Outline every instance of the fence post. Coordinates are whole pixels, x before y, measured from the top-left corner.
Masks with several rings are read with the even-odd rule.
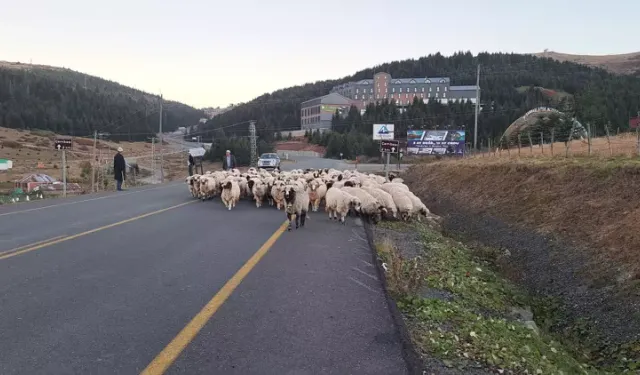
[[[528,137],[530,148],[530,154],[533,155],[533,143],[532,139],[531,132],[528,133]]]
[[[588,147],[589,152],[588,156],[591,156],[591,123],[589,122],[588,121],[587,126],[588,129],[587,134],[588,138],[587,138],[589,149]]]
[[[521,135],[522,134],[518,133],[518,156],[522,155],[521,154]]]
[[[565,157],[568,157],[569,155],[569,150],[572,140],[575,127],[575,120],[572,124],[572,126],[565,145]]]
[[[637,147],[637,153],[639,157],[640,155],[640,126],[637,126],[636,129]]]
[[[612,148],[610,140],[609,128],[608,124],[605,124],[605,126],[606,136],[610,153],[610,156],[612,156]]]
[[[554,154],[553,148],[555,140],[554,134],[555,132],[555,128],[551,128],[551,138],[550,149],[551,155],[553,158]]]
[[[543,156],[544,154],[544,147],[543,132],[540,132],[540,142],[541,152]]]

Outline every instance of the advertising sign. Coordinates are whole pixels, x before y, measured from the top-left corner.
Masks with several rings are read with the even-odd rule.
[[[423,155],[427,154],[444,155],[464,155],[465,145],[465,134],[464,130],[409,130],[407,133],[407,153]]]
[[[373,124],[373,140],[394,140],[394,124]]]
[[[329,113],[334,114],[336,111],[337,110],[343,109],[348,111],[349,107],[349,105],[330,105],[325,104],[321,105],[321,112]]]

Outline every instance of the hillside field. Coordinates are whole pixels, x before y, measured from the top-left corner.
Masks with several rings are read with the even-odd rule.
[[[53,149],[53,140],[56,135],[50,132],[38,130],[26,131],[4,128],[0,128],[0,158],[13,160],[13,168],[6,172],[0,172],[0,190],[7,190],[14,186],[12,182],[30,173],[43,173],[62,180],[61,157],[61,152]],[[141,142],[123,142],[117,143],[98,139],[97,145],[96,156],[101,165],[112,165],[114,155],[118,147],[123,147],[125,159],[136,159],[142,169],[151,169],[152,164],[151,160],[152,148],[151,143]],[[68,182],[76,182],[88,189],[91,181],[90,166],[93,150],[93,139],[75,137],[72,150],[67,151],[67,157],[68,171],[67,176]],[[164,161],[165,176],[167,180],[181,179],[187,175],[187,169],[186,164],[187,156],[186,152],[173,148],[165,143],[163,150],[165,154]],[[218,163],[204,162],[203,167],[211,169],[219,167]],[[105,177],[110,184],[114,178],[110,175]],[[156,152],[161,151],[156,143]],[[151,175],[150,170],[145,175]]]
[[[623,54],[599,55],[581,55],[569,54],[552,51],[547,51],[532,54],[539,57],[547,57],[561,62],[566,61],[585,65],[598,68],[602,68],[611,72],[621,74],[640,74],[640,52],[636,52]]]
[[[413,166],[403,177],[412,190],[436,213],[444,216],[446,231],[476,245],[494,248],[501,254],[497,265],[506,276],[542,296],[557,299],[563,318],[553,328],[602,353],[615,353],[640,361],[640,264],[640,201],[636,198],[640,187],[640,159],[627,157],[591,157],[555,158],[541,156],[532,158],[469,158],[461,160],[447,160]]]

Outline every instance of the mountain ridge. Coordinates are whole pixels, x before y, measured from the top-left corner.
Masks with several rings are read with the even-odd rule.
[[[568,61],[593,67],[602,68],[614,73],[623,74],[640,75],[640,51],[628,53],[620,54],[594,55],[589,55],[571,54],[548,50],[531,54],[538,57],[546,57],[554,59],[558,61]]]

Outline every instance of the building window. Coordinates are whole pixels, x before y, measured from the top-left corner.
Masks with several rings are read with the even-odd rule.
[[[356,88],[356,93],[359,93],[359,88]]]
[[[415,84],[416,82],[416,81],[412,79],[412,81],[411,79],[409,83],[411,84]]]
[[[432,82],[428,79],[425,79],[425,83],[429,84]]]
[[[403,89],[401,88],[399,88],[399,92],[402,93],[403,91]]]
[[[358,99],[358,95],[354,95],[356,96],[353,98],[357,100]]]
[[[449,88],[445,86],[444,89],[445,92],[449,90],[446,90]]]
[[[443,93],[443,98],[446,98],[446,93]]]
[[[420,95],[421,98],[424,98],[424,94],[422,92]]]
[[[432,92],[432,87],[429,87],[429,92]]]
[[[422,86],[421,90],[424,94],[425,91],[425,88],[423,87]]]
[[[406,92],[405,94],[405,99],[409,98],[408,97],[408,95]]]
[[[440,91],[440,87],[438,86],[436,89],[437,93],[438,92]]]
[[[417,87],[414,87],[414,92],[417,92]]]
[[[439,96],[439,95],[437,92],[435,96],[437,99]]]
[[[370,88],[370,92],[372,95],[373,91],[373,88]]]
[[[392,88],[392,93],[395,93],[395,88]]]

